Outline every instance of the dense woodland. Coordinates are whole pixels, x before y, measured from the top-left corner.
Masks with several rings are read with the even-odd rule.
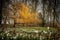
[[[56,27],[60,27],[60,15],[59,17],[60,13],[60,0],[3,0],[1,1],[2,5],[2,13],[0,17],[1,17],[0,20],[1,21],[0,24],[14,24],[12,25],[19,24],[23,24],[23,25],[25,24],[28,25],[26,24],[30,25],[35,26],[33,25],[38,26],[45,26]],[[22,22],[22,20],[23,20],[23,21]]]
[[[60,40],[60,0],[0,0],[0,11],[1,9],[0,18],[0,40]]]

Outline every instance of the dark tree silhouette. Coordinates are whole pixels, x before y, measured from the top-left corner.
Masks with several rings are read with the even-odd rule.
[[[7,14],[6,9],[11,2],[10,0],[2,0],[1,3],[2,7],[2,11],[0,12],[2,12],[1,17],[0,21],[1,20],[2,23],[3,19],[4,19],[4,24],[6,24],[7,15],[6,17]],[[5,13],[5,17],[4,16]],[[4,12],[4,10],[5,10],[5,11]],[[3,18],[3,17],[4,17],[4,18]]]
[[[59,22],[58,22],[59,21],[59,15],[56,10],[57,10],[58,7],[58,4],[59,4],[59,0],[42,0],[42,3],[43,3],[43,25],[45,25],[46,22],[45,22],[45,20],[49,20],[49,16],[50,16],[50,22],[48,23],[48,26],[51,26],[51,24],[53,25],[54,28],[54,27],[59,25]],[[48,19],[47,19],[46,14],[47,14],[48,17]],[[53,21],[51,21],[52,17],[53,17]],[[47,6],[47,7],[46,6]],[[53,10],[53,11],[52,11]],[[48,14],[47,13],[48,13]],[[52,15],[53,15],[53,16]],[[52,22],[52,23],[51,23]]]
[[[1,25],[2,17],[2,0],[0,0],[0,23]]]

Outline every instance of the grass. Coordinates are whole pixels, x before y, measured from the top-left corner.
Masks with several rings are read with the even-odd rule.
[[[50,27],[48,30],[48,27],[16,27],[14,28],[8,27],[5,29],[3,30],[5,31],[9,30],[7,31],[13,31],[13,30],[21,32],[20,31],[30,32],[33,31],[33,32],[36,31],[40,32],[41,31],[45,31],[43,30],[47,31],[50,30],[54,32],[58,31],[56,30],[58,29]]]
[[[0,39],[2,40],[59,40],[60,35],[59,37],[57,36],[55,36],[58,30],[54,28],[50,27],[48,30],[48,27],[18,27],[20,28],[16,27],[14,28],[8,27],[6,29],[2,30],[0,28]],[[37,33],[35,32],[38,31]],[[11,34],[10,32],[11,30]],[[18,33],[17,34],[17,32],[18,32]],[[46,34],[46,32],[47,32],[47,33]],[[17,35],[18,35],[18,36],[17,37]],[[30,36],[29,37],[29,35],[30,35]],[[43,37],[40,37],[41,36]],[[3,36],[3,39],[2,38]]]

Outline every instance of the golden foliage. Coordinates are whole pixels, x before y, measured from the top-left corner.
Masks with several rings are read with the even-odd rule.
[[[32,23],[36,24],[37,23],[41,23],[43,21],[36,16],[38,16],[36,12],[30,12],[30,10],[29,6],[28,6],[23,3],[19,3],[19,6],[18,3],[14,5],[17,10],[18,16],[20,17],[15,17],[16,23]]]

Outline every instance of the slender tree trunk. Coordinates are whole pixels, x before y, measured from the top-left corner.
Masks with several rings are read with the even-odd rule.
[[[0,26],[3,26],[1,25],[2,19],[2,0],[0,0]]]
[[[54,4],[53,11],[54,9],[53,16],[54,14],[53,23],[53,27],[57,25],[55,24],[56,16],[56,0],[54,0]]]
[[[45,15],[45,1],[43,0],[43,22],[42,27],[44,27],[45,23],[44,19]]]

